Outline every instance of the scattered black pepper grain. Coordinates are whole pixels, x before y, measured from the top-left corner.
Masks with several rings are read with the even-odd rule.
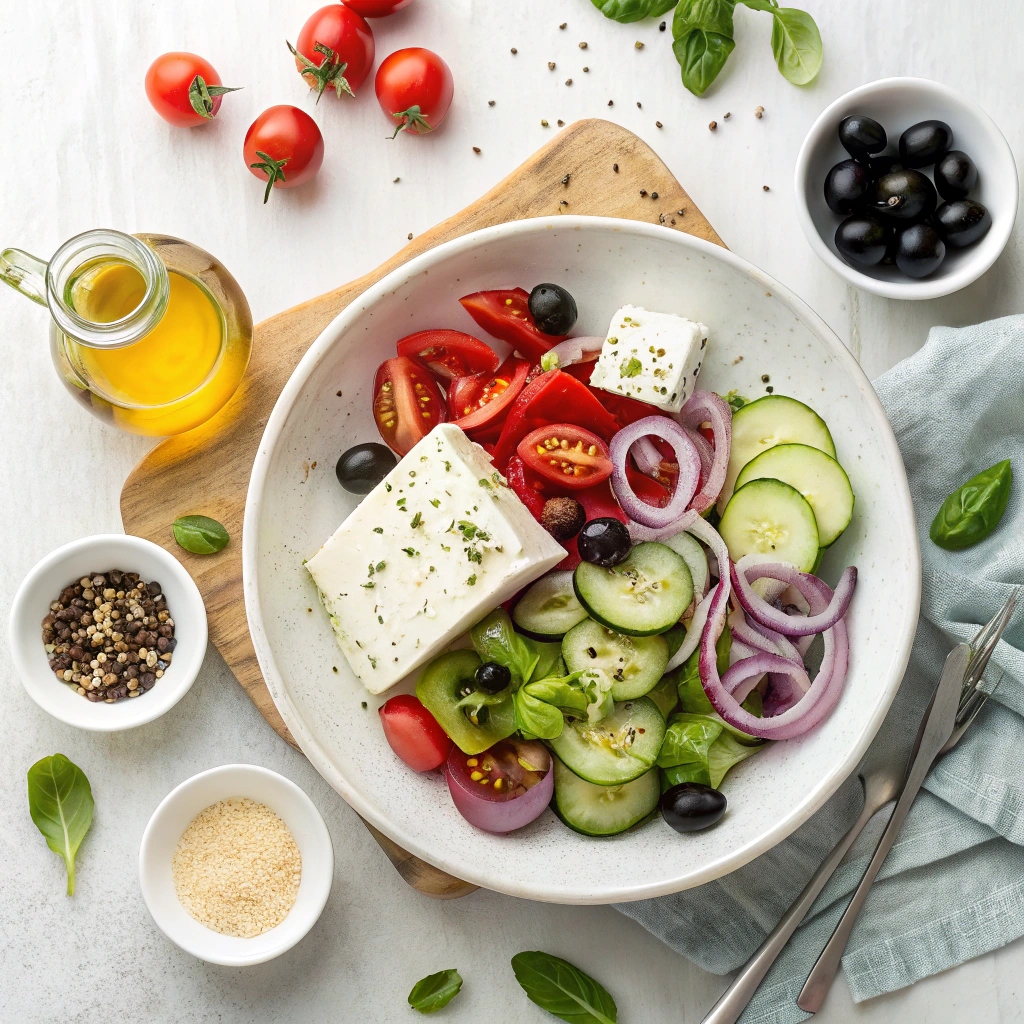
[[[656,201],[659,197],[659,193],[655,191],[651,193],[651,198]]]
[[[619,166],[616,162],[613,165],[613,170],[615,173],[619,173]]]
[[[768,386],[767,388],[766,386],[766,391],[769,395],[770,394],[774,392],[774,387],[770,386]]]
[[[365,710],[368,706],[366,701],[362,701],[361,704],[361,708]]]
[[[641,197],[646,197],[648,194],[646,189],[641,189],[640,188],[639,193]]]
[[[549,70],[554,71],[556,68],[556,63],[552,61],[548,61],[548,66]]]
[[[393,179],[393,183],[399,183],[400,179],[400,177],[396,177]]]
[[[517,48],[513,47],[512,47],[510,52],[512,53],[510,54],[516,55],[518,52]]]
[[[413,233],[411,232],[409,232],[407,236],[408,240],[412,240],[413,238]]]
[[[589,47],[586,41],[578,43],[580,49],[585,50]]]
[[[567,24],[568,23],[564,22],[559,25],[560,30],[564,30],[567,28]]]
[[[586,66],[582,69],[584,73],[589,73],[590,68]]]
[[[664,127],[663,126],[662,122],[656,120],[655,124],[658,129],[662,129]]]
[[[755,108],[754,116],[758,119],[762,119],[764,112],[764,106],[759,106]]]
[[[726,112],[723,116],[723,120],[728,120],[731,116],[731,112]]]
[[[762,188],[764,192],[766,192],[770,191],[770,187],[767,185],[763,185]]]
[[[640,101],[637,101],[636,105],[638,109],[642,109],[642,105]]]
[[[549,123],[546,119],[542,119],[540,123],[541,123],[541,126],[546,128],[549,127]]]
[[[637,40],[634,45],[634,47],[637,51],[644,49],[645,44],[641,41]]]
[[[307,607],[307,613],[312,613],[312,609],[311,607]]]
[[[613,106],[613,100],[609,100],[607,105],[610,107]]]
[[[569,205],[567,201],[563,199],[563,200],[560,201],[560,205],[563,206],[567,207]]]
[[[336,392],[336,396],[338,397],[342,397],[342,391],[340,390]]]
[[[474,146],[472,148],[474,153],[479,155],[482,152],[480,147]]]
[[[671,218],[671,224],[674,225],[677,223],[675,218]]]
[[[493,99],[488,101],[488,106],[493,107],[495,104],[495,99],[494,101]]]
[[[768,374],[764,374],[761,378],[762,382],[763,383],[767,384],[770,380],[770,376]]]
[[[558,127],[563,127],[565,123],[563,120],[559,119],[556,123]]]
[[[715,122],[714,120],[709,123],[709,130],[713,132],[717,130],[718,125],[716,120]]]
[[[339,671],[337,666],[332,666],[332,670],[336,675],[338,672]]]
[[[659,31],[663,32],[666,31],[666,22],[662,21],[659,26]]]
[[[571,86],[573,84],[573,80],[570,78],[565,81],[565,85],[567,86]]]
[[[562,185],[568,185],[571,178],[571,174],[566,174],[561,180]]]
[[[685,208],[681,208],[676,211],[676,212],[678,216],[684,216],[685,214]]]

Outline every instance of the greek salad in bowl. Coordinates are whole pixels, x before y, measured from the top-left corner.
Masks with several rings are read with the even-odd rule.
[[[753,401],[700,389],[699,374],[710,340],[707,326],[627,304],[616,312],[604,337],[571,337],[578,307],[566,288],[546,282],[532,289],[480,291],[459,300],[483,331],[512,348],[506,359],[479,338],[451,329],[426,330],[404,337],[376,372],[371,403],[382,442],[359,443],[341,456],[336,471],[343,488],[366,497],[306,564],[351,670],[372,694],[382,694],[417,672],[415,692],[392,696],[378,711],[391,750],[414,772],[444,771],[454,806],[473,826],[500,835],[530,824],[549,806],[568,827],[590,836],[613,836],[656,816],[680,833],[712,826],[727,810],[723,781],[733,766],[755,755],[768,743],[801,737],[830,716],[842,693],[850,655],[845,619],[856,585],[856,568],[846,568],[834,590],[815,574],[823,554],[853,519],[854,495],[825,421],[805,403],[772,392]]]

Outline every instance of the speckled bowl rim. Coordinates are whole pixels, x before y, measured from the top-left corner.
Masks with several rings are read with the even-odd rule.
[[[328,325],[299,362],[285,386],[269,418],[255,458],[248,491],[243,528],[243,586],[249,629],[262,673],[275,704],[297,743],[316,769],[361,817],[409,852],[467,882],[515,896],[547,902],[602,904],[638,900],[669,894],[719,878],[745,865],[789,836],[829,799],[860,761],[882,723],[901,682],[909,658],[919,614],[921,591],[921,562],[912,502],[899,448],[885,412],[862,368],[826,323],[794,292],[728,249],[667,227],[623,219],[581,216],[556,216],[508,222],[473,232],[437,246],[397,268],[359,296]],[[843,368],[873,414],[894,471],[898,501],[892,515],[914,548],[908,553],[912,571],[903,619],[892,627],[894,666],[877,707],[856,742],[794,809],[760,837],[694,871],[683,870],[677,879],[639,885],[610,885],[597,878],[587,898],[568,900],[558,888],[538,881],[511,887],[498,866],[469,866],[452,858],[446,850],[425,847],[399,823],[380,813],[333,765],[288,695],[264,628],[259,590],[257,541],[265,486],[272,457],[291,409],[314,371],[349,324],[397,288],[455,254],[520,234],[542,235],[550,229],[596,228],[670,242],[728,265],[759,283],[806,324]]]

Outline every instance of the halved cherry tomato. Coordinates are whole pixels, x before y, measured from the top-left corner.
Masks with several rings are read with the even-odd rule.
[[[454,379],[449,390],[449,409],[454,423],[468,433],[477,433],[495,425],[504,417],[525,386],[529,364],[511,355],[495,372]]]
[[[435,329],[418,332],[401,339],[397,344],[398,356],[407,356],[426,366],[433,374],[446,380],[464,377],[480,373],[493,373],[499,366],[500,358],[488,345],[469,335],[459,331]]]
[[[453,743],[427,708],[414,695],[402,694],[391,698],[378,709],[385,737],[393,750],[404,763],[414,770],[423,772],[436,769],[446,762]]]
[[[378,367],[374,382],[373,414],[382,438],[399,456],[403,456],[436,425],[447,420],[447,410],[438,386],[425,367],[406,357],[396,357],[387,360]]]
[[[295,59],[297,69],[312,90],[317,91],[317,103],[327,87],[332,88],[340,99],[343,94],[354,96],[369,74],[375,55],[373,32],[360,13],[343,4],[331,3],[310,15],[300,32],[295,47],[287,44]]]
[[[517,446],[517,454],[524,464],[557,486],[576,491],[591,487],[608,478],[613,471],[608,447],[603,440],[594,433],[572,424],[560,423],[538,428],[527,435]]]
[[[529,294],[521,288],[507,290],[482,291],[465,296],[459,300],[462,305],[478,324],[491,335],[508,343],[523,357],[532,363],[539,363],[542,355],[565,337],[543,334],[535,324],[529,310]]]
[[[596,434],[607,442],[619,428],[615,420],[597,400],[586,386],[568,374],[556,369],[542,374],[525,387],[510,410],[495,451],[495,466],[502,472],[523,438],[532,431],[540,427],[568,421]]]

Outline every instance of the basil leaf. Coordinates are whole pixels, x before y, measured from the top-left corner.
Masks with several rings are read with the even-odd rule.
[[[532,653],[537,656],[537,661],[530,678],[537,680],[546,678],[550,676],[561,676],[566,674],[561,654],[561,642],[552,643],[535,641],[525,637],[519,637]]]
[[[409,1005],[423,1014],[433,1013],[447,1005],[461,990],[463,980],[456,969],[448,969],[423,978],[415,984],[408,997]]]
[[[674,39],[678,41],[683,39],[694,30],[698,30],[733,39],[733,13],[736,0],[680,0],[675,12],[672,29]]]
[[[617,1024],[617,1009],[614,1000],[600,984],[569,962],[541,951],[527,951],[515,955],[511,962],[516,979],[532,1002],[569,1024]]]
[[[564,727],[564,718],[560,709],[530,694],[525,686],[514,694],[515,723],[517,730],[521,731],[527,738],[554,739],[560,736]]]
[[[523,638],[516,633],[508,613],[502,608],[498,608],[471,629],[470,636],[477,653],[484,662],[493,662],[506,666],[517,678],[514,682],[522,683],[530,679],[541,655]]]
[[[774,19],[772,35],[772,48],[779,70],[786,79],[795,85],[807,85],[818,75],[823,59],[822,40],[817,26],[810,14],[796,8],[778,8],[773,11]]]
[[[676,4],[678,0],[592,0],[593,4],[608,18],[623,23],[629,23],[638,21],[648,17],[657,17],[672,9]]]
[[[778,7],[777,0],[739,0],[737,1],[752,9],[769,12],[774,12]]]
[[[37,761],[27,772],[27,782],[29,809],[33,821],[44,837],[50,849],[64,859],[67,872],[67,896],[73,895],[75,884],[75,855],[92,822],[94,803],[90,784],[84,772],[65,756],[58,753]]]
[[[673,50],[681,67],[683,85],[696,96],[702,96],[714,81],[724,66],[735,45],[731,38],[695,29],[686,38],[673,43]]]
[[[1010,460],[1004,460],[976,475],[946,498],[931,525],[929,536],[935,544],[948,550],[961,550],[978,543],[990,535],[1000,522],[1010,497],[1013,476]]]
[[[179,546],[194,554],[212,554],[220,551],[229,543],[229,536],[223,525],[214,519],[200,515],[191,515],[178,518],[172,526],[173,535]]]

